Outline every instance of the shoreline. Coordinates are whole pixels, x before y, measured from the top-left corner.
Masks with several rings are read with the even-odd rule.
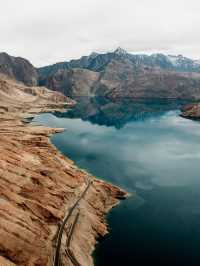
[[[196,121],[200,120],[200,103],[195,103],[193,104],[187,105],[184,107],[183,108],[181,111],[182,111],[180,116],[187,119],[196,120]]]
[[[0,231],[1,235],[0,244],[0,264],[11,266],[18,265],[23,266],[44,265],[52,265],[52,260],[54,255],[55,236],[59,225],[68,210],[84,187],[86,178],[91,178],[90,174],[80,169],[69,159],[63,155],[50,141],[50,136],[63,130],[42,126],[34,126],[22,120],[44,112],[61,111],[71,104],[60,101],[55,104],[51,101],[42,99],[42,103],[36,105],[34,101],[29,103],[19,104],[13,103],[11,110],[2,111],[0,115],[0,125],[1,143],[0,168],[1,172],[0,187]],[[108,233],[105,214],[121,200],[127,197],[126,192],[115,186],[92,177],[93,183],[84,198],[79,204],[80,214],[70,244],[76,259],[81,265],[93,265],[92,253],[94,249],[98,237]],[[66,265],[73,265],[65,251],[68,231],[73,221],[74,217],[70,217],[69,223],[65,228],[61,243],[60,256],[61,262]],[[0,108],[5,106],[4,101]]]

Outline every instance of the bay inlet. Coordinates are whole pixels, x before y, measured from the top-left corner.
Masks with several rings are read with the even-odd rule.
[[[93,254],[96,266],[114,266],[167,265],[192,265],[196,266],[200,264],[200,161],[200,122],[188,120],[179,116],[180,103],[164,102],[131,103],[122,105],[111,104],[101,100],[95,101],[91,107],[85,99],[85,106],[77,106],[75,110],[62,115],[54,114],[43,114],[34,119],[34,122],[56,127],[66,128],[65,132],[52,136],[52,142],[61,152],[73,160],[81,168],[85,169],[96,176],[121,187],[133,195],[111,211],[107,218],[110,232],[107,236],[100,240]]]

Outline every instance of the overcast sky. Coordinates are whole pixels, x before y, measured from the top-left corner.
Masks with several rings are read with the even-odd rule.
[[[31,61],[34,65],[39,66],[80,57],[80,56],[89,54],[93,51],[101,52],[110,51],[120,46],[130,52],[135,53],[141,52],[146,53],[162,52],[168,54],[182,54],[189,57],[200,59],[200,0],[55,0],[0,0],[1,7],[0,24],[0,51],[7,52],[12,55],[25,57]]]

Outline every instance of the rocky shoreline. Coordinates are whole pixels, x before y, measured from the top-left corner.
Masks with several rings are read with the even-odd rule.
[[[183,108],[182,108],[181,112],[181,116],[185,118],[196,120],[199,120],[200,118],[200,103],[196,103],[194,104],[187,105]]]
[[[64,129],[56,129],[27,123],[24,119],[34,116],[38,113],[63,110],[72,106],[74,102],[61,94],[49,91],[45,88],[27,87],[1,77],[0,82],[0,153],[0,247],[0,266],[12,266],[16,265],[25,266],[40,266],[53,265],[56,246],[55,242],[59,227],[69,209],[74,203],[86,186],[88,179],[92,180],[92,184],[78,206],[79,217],[70,240],[70,246],[74,256],[79,264],[87,266],[93,265],[92,252],[95,246],[97,237],[105,235],[108,231],[105,219],[105,214],[122,199],[127,196],[125,192],[114,186],[97,179],[86,172],[77,168],[72,161],[62,155],[51,143],[49,139],[50,135],[60,132]],[[60,265],[74,265],[66,251],[67,236],[75,218],[76,212],[70,218],[63,232],[60,253]]]

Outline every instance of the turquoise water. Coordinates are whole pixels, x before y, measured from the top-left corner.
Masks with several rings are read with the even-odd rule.
[[[113,106],[109,107],[104,105],[103,110],[89,106],[80,109],[64,115],[57,117],[52,114],[39,115],[34,121],[56,127],[66,127],[66,132],[52,136],[52,141],[61,151],[72,159],[82,168],[86,169],[95,175],[123,188],[132,193],[132,197],[124,201],[110,212],[108,216],[108,221],[111,233],[100,241],[94,253],[95,265],[102,266],[121,265],[119,266],[162,265],[172,266],[181,265],[200,265],[200,140],[200,123],[179,117],[177,106],[167,103],[156,108],[156,103],[148,103],[148,108],[139,105],[135,110],[133,102],[129,108],[126,104],[112,110]],[[127,108],[132,111],[127,116]]]

